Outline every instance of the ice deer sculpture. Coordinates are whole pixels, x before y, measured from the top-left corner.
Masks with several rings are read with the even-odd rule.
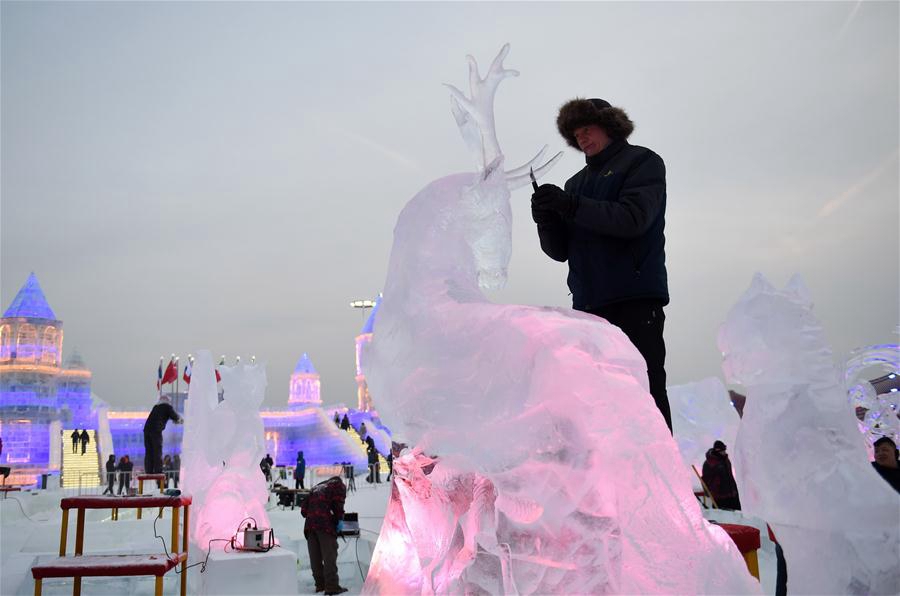
[[[466,593],[751,593],[759,591],[736,548],[722,531],[704,522],[676,445],[649,394],[644,360],[619,329],[590,315],[568,309],[492,304],[481,291],[504,283],[511,250],[510,190],[527,182],[527,165],[507,172],[494,129],[493,100],[499,82],[518,73],[502,67],[509,45],[499,52],[483,79],[469,56],[470,96],[450,86],[452,112],[467,144],[476,154],[477,172],[447,176],[428,185],[407,204],[398,219],[381,306],[365,361],[367,378],[381,414],[398,436],[415,447],[394,462],[395,483],[363,592],[397,594]],[[534,170],[540,176],[554,160]]]
[[[730,311],[720,330],[718,344],[724,356],[723,367],[727,382],[744,386],[747,398],[733,451],[743,512],[765,519],[773,529],[787,559],[789,592],[799,594],[899,594],[900,586],[900,498],[872,468],[866,455],[865,438],[860,434],[822,328],[813,315],[810,293],[796,275],[782,291],[775,288],[759,273]]]
[[[258,411],[265,395],[266,380],[265,363],[239,364],[233,367],[219,366],[225,399],[219,402],[212,356],[208,351],[200,350],[192,367],[191,382],[186,407],[182,462],[182,489],[193,496],[191,538],[194,545],[204,551],[210,548],[209,540],[231,537],[245,518],[252,517],[259,527],[270,527],[265,507],[268,499],[268,490],[258,462],[265,456],[264,427]],[[218,541],[213,547],[223,548],[224,543]]]

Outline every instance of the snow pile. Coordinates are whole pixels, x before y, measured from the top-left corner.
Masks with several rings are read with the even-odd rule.
[[[193,496],[191,520],[191,540],[202,550],[208,550],[210,539],[230,539],[244,518],[252,517],[257,527],[270,527],[265,509],[268,493],[264,477],[258,464],[265,455],[264,428],[259,413],[266,385],[265,365],[261,363],[251,365],[239,364],[233,367],[219,366],[225,398],[219,403],[212,357],[208,351],[200,351],[193,365],[190,388],[186,406],[181,478],[183,491]],[[223,549],[224,543],[214,543],[213,548]]]
[[[719,333],[719,346],[725,357],[723,367],[728,382],[743,385],[747,398],[733,456],[744,513],[768,520],[784,550],[789,569],[789,588],[792,593],[843,594],[900,594],[900,526],[897,521],[900,498],[869,465],[864,444],[819,323],[812,314],[811,298],[799,277],[794,277],[783,290],[777,290],[759,273],[729,313]]]
[[[481,290],[503,284],[511,249],[510,189],[527,182],[528,165],[506,173],[493,128],[492,97],[499,81],[515,73],[501,66],[509,46],[503,48],[483,80],[470,58],[471,98],[453,88],[453,112],[467,142],[477,151],[478,172],[448,176],[429,185],[408,203],[398,219],[383,300],[366,358],[366,376],[382,417],[396,435],[416,447],[394,461],[396,483],[363,592],[372,593],[739,593],[760,591],[739,553],[723,531],[707,524],[693,495],[690,474],[648,390],[645,361],[619,329],[595,317],[568,309],[491,304]]]
[[[721,440],[729,447],[733,446],[740,420],[738,413],[731,404],[729,395],[721,380],[714,376],[697,382],[668,387],[667,391],[671,409],[674,435],[683,458],[687,465],[695,465],[698,471],[702,469],[706,451],[711,448],[715,440]]]

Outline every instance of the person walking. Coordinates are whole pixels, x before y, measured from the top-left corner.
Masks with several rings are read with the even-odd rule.
[[[370,436],[366,439],[369,474],[366,481],[369,483],[381,483],[379,461],[378,456],[379,454],[375,446],[374,441]]]
[[[115,455],[111,454],[105,464],[107,479],[107,487],[102,494],[104,495],[108,494],[112,496],[114,493],[114,484],[115,484],[117,468]]]
[[[531,205],[542,251],[555,261],[568,262],[568,284],[575,309],[601,317],[622,330],[646,361],[650,393],[671,433],[672,425],[666,387],[664,327],[664,308],[669,302],[665,249],[666,171],[662,158],[649,149],[627,143],[634,126],[625,111],[604,100],[575,98],[559,108],[557,128],[569,145],[585,154],[586,165],[561,187],[551,184],[541,184],[532,195]]]
[[[80,439],[80,434],[78,429],[74,429],[70,436],[72,441],[72,453],[75,454],[77,453],[77,450]]]
[[[298,451],[294,476],[295,482],[295,489],[305,489],[304,483],[306,464],[303,451]]]
[[[158,401],[151,410],[144,424],[143,432],[145,452],[144,469],[144,474],[162,474],[163,431],[170,419],[177,424],[183,423],[183,419],[172,406],[168,396],[160,396]]]
[[[85,455],[86,451],[87,445],[90,441],[88,433],[86,429],[83,429],[79,435],[81,446],[81,456]]]
[[[305,518],[304,535],[307,541],[309,557],[316,592],[323,592],[327,595],[342,594],[348,590],[340,585],[337,564],[337,546],[338,524],[343,521],[346,489],[340,477],[334,476],[312,487],[309,497],[301,505],[301,515]]]

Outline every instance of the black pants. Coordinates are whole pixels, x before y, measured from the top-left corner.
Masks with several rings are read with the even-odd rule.
[[[671,414],[666,389],[665,355],[666,351],[663,335],[665,317],[659,300],[635,300],[617,303],[586,311],[605,319],[620,328],[646,360],[650,392],[670,431],[672,430]]]
[[[305,472],[300,472],[299,470],[295,472],[295,489],[305,489],[304,484],[304,478]]]
[[[115,472],[107,472],[108,485],[107,489],[103,492],[104,495],[108,493],[112,496],[114,493],[114,486],[115,482],[116,474]]]
[[[144,438],[145,455],[144,464],[144,474],[157,474],[162,473],[162,447],[163,443],[162,434],[144,431]]]
[[[367,482],[372,483],[381,483],[380,474],[380,467],[378,463],[375,463],[369,463],[369,474],[367,478]]]
[[[129,494],[131,476],[130,472],[124,472],[119,474],[118,494],[121,495],[124,489],[126,494]]]
[[[317,591],[322,589],[326,592],[338,592],[340,588],[336,561],[338,552],[337,537],[328,533],[320,531],[305,530],[304,535],[307,541],[310,564]]]

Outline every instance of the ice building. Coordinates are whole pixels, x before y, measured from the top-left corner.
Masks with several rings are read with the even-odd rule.
[[[374,404],[369,390],[364,371],[363,355],[365,351],[365,346],[371,342],[373,335],[375,320],[378,311],[381,304],[382,298],[380,294],[375,301],[375,304],[360,333],[356,338],[356,379],[358,387],[358,410],[361,412],[368,412],[374,410]]]
[[[74,428],[97,430],[97,412],[92,409],[91,390],[91,372],[76,351],[63,366],[61,357],[63,344],[63,325],[51,308],[35,275],[32,272],[0,319],[0,436],[4,442],[0,464],[13,467],[9,483],[28,485],[36,483],[41,474],[60,471],[63,436]]]

